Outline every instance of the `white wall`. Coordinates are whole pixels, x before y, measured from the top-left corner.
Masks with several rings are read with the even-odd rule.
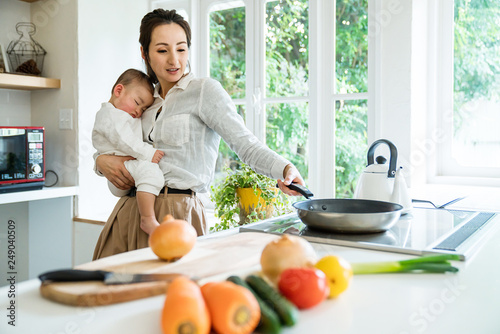
[[[0,125],[9,126],[24,126],[31,125],[31,105],[30,101],[31,97],[31,93],[27,91],[8,90],[2,89],[0,92]],[[19,38],[15,27],[18,22],[25,21],[30,21],[30,4],[15,0],[0,0],[0,44],[3,46],[5,53],[10,42]]]
[[[411,147],[412,95],[411,84],[412,72],[412,45],[411,41],[412,23],[412,8],[413,0],[375,0],[370,3],[376,6],[375,15],[371,20],[369,28],[373,34],[369,52],[375,53],[369,68],[372,84],[370,88],[369,134],[368,138],[369,144],[377,139],[384,138],[393,142],[398,149],[398,164],[403,166],[408,180],[408,173],[411,169],[410,160]],[[388,152],[384,146],[384,152]]]
[[[76,37],[77,25],[76,17],[77,11],[76,1],[58,0],[42,0],[31,5],[31,21],[36,24],[37,28],[36,40],[48,51],[44,61],[43,76],[61,79],[61,88],[48,90],[32,91],[31,114],[32,124],[40,124],[46,127],[46,169],[55,171],[59,177],[58,186],[73,186],[78,184],[78,143],[77,138],[78,128],[75,120],[78,114],[77,103],[77,50],[78,46]],[[59,109],[73,109],[73,130],[59,129]]]
[[[411,83],[412,97],[411,106],[412,110],[411,121],[412,128],[411,161],[411,180],[413,185],[421,185],[426,183],[427,177],[427,169],[429,154],[427,148],[428,144],[427,123],[427,116],[429,112],[428,97],[428,93],[435,89],[429,84],[434,81],[432,76],[428,72],[428,51],[429,40],[433,39],[430,18],[428,17],[429,7],[429,2],[434,0],[420,0],[413,3],[412,42],[412,74]]]
[[[15,26],[19,22],[30,21],[30,7],[29,3],[23,2],[16,0],[0,0],[0,44],[2,44],[6,49],[11,40],[16,40],[20,37],[16,32]]]
[[[92,156],[95,151],[91,142],[91,133],[96,113],[100,107],[101,103],[109,100],[112,86],[120,74],[128,68],[136,68],[145,71],[140,53],[139,34],[140,21],[149,10],[149,0],[87,0],[78,2],[78,50],[79,66],[78,70],[79,114],[79,177],[80,193],[78,207],[78,215],[90,219],[106,219],[115,204],[117,199],[111,195],[107,187],[105,178],[99,178],[93,171],[93,160]]]

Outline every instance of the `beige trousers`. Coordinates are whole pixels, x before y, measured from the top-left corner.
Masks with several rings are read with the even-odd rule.
[[[120,198],[104,227],[99,237],[94,251],[93,260],[137,249],[148,247],[148,236],[140,227],[140,215],[138,210],[136,197],[131,197],[125,196]],[[155,210],[156,216],[159,222],[168,214],[172,215],[177,219],[181,219],[190,222],[197,232],[198,236],[203,235],[207,233],[207,228],[205,210],[203,205],[199,198],[195,195],[175,194],[166,194],[160,193],[156,199],[155,204]]]

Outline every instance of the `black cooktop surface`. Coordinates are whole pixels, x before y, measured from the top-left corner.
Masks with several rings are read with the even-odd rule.
[[[477,236],[477,232],[487,224],[494,217],[496,213],[470,211],[418,208],[413,208],[410,214],[402,215],[396,224],[389,230],[380,233],[358,234],[333,233],[328,231],[313,229],[304,224],[295,213],[274,218],[241,227],[240,232],[251,231],[278,234],[286,233],[301,236],[310,241],[314,242],[403,253],[420,255],[426,253],[457,253],[465,260],[465,255],[474,245],[473,239]]]

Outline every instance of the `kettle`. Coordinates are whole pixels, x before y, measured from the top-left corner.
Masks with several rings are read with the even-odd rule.
[[[395,203],[399,204],[403,206],[402,214],[409,213],[412,208],[412,202],[406,182],[402,172],[403,167],[397,167],[397,157],[398,155],[396,146],[388,140],[384,139],[379,139],[372,144],[369,149],[367,154],[368,162],[367,166],[361,175],[354,194],[354,198],[359,199],[363,199],[376,200]],[[374,159],[375,150],[381,144],[386,144],[390,150],[390,155],[389,164],[386,163],[387,159],[383,156],[378,156]]]

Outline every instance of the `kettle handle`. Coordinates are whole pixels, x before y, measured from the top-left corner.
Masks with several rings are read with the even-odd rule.
[[[375,149],[381,144],[387,144],[390,150],[390,160],[388,173],[388,177],[393,178],[395,177],[396,171],[397,157],[398,155],[396,146],[390,141],[385,139],[380,139],[376,141],[370,146],[367,156],[368,160],[368,165],[370,165],[374,164],[374,159]]]

